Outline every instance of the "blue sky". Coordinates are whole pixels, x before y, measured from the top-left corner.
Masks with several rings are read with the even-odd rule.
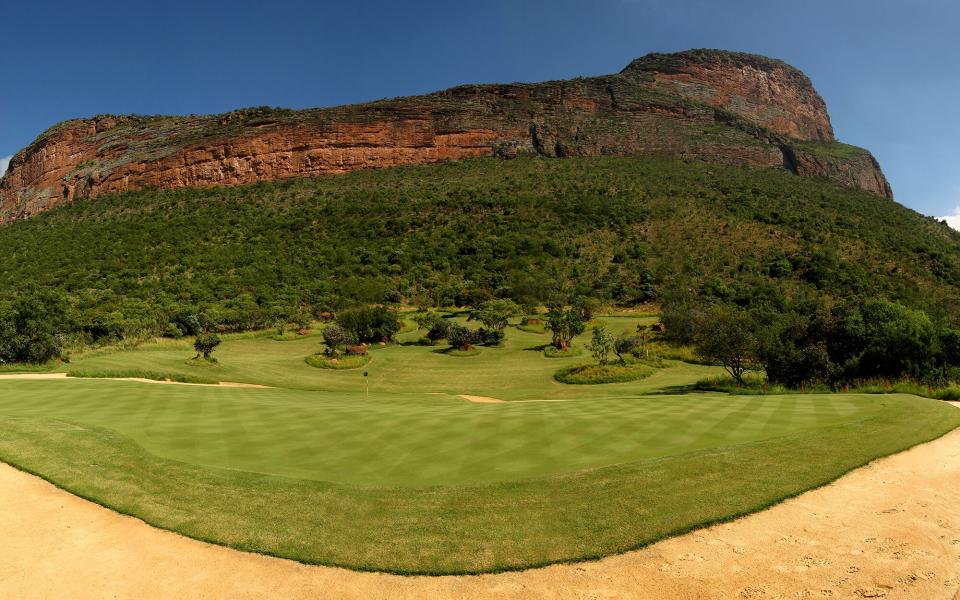
[[[960,177],[954,144],[960,137],[960,3],[949,0],[813,0],[804,2],[769,0],[579,0],[389,1],[313,2],[288,0],[215,2],[33,2],[5,3],[0,19],[0,158],[14,154],[47,127],[62,119],[104,113],[178,114],[221,112],[244,106],[267,105],[297,108],[330,105],[425,92],[467,82],[531,81],[615,72],[645,52],[710,47],[754,52],[783,59],[808,73],[827,102],[837,134],[844,141],[869,148],[878,156],[899,201],[929,215],[960,214]]]

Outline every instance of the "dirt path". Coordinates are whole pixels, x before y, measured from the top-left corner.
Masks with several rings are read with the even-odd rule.
[[[133,377],[117,378],[71,377],[68,379],[87,380],[96,380],[129,381],[142,383],[172,385],[214,386],[240,388],[266,388],[269,387],[257,384],[230,382],[220,382],[216,384],[191,383],[168,380],[159,380]],[[5,380],[60,380],[69,378],[67,373],[24,373],[22,374],[0,374],[0,381]]]
[[[753,516],[662,542],[645,549],[592,563],[561,565],[523,572],[474,577],[410,578],[308,566],[209,545],[156,529],[77,498],[37,478],[0,463],[0,597],[10,598],[252,598],[577,598],[581,599],[640,598],[672,599],[873,598],[960,599],[960,429],[936,441],[874,463],[831,484]]]

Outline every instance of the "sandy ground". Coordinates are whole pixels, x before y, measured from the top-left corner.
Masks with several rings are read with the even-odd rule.
[[[103,379],[115,381],[130,381],[143,383],[173,385],[217,386],[223,387],[246,388],[267,388],[267,386],[255,384],[231,382],[220,382],[216,384],[187,383],[168,380],[158,380],[143,378],[128,377],[130,378],[69,378],[72,379]],[[0,380],[8,379],[35,380],[65,379],[68,377],[66,373],[25,373],[21,374],[0,374]]]
[[[402,577],[309,566],[209,545],[154,528],[71,495],[37,478],[0,463],[0,598],[128,598],[159,599],[182,598],[461,598],[575,598],[579,599],[640,598],[671,599],[867,598],[960,599],[960,429],[938,440],[866,466],[825,487],[740,520],[671,539],[641,550],[591,563],[560,565],[522,572],[468,577]]]
[[[466,400],[470,402],[479,403],[505,403],[505,401],[500,399],[490,397],[471,395],[459,395],[459,398]]]

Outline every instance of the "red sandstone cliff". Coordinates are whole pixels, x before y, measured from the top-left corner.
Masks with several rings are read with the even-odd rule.
[[[165,187],[233,185],[257,181],[493,155],[507,158],[525,153],[545,156],[665,154],[685,159],[787,169],[801,176],[821,176],[889,199],[892,193],[877,163],[867,151],[835,142],[826,106],[805,75],[782,62],[751,55],[718,51],[694,51],[667,55],[654,54],[638,59],[616,75],[534,84],[463,86],[432,94],[336,108],[304,110],[250,109],[218,116],[164,117],[98,117],[64,122],[52,128],[12,159],[7,173],[0,181],[0,222],[24,218],[77,198],[150,186]]]

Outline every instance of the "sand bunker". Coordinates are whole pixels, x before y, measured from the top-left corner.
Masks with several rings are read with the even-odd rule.
[[[0,596],[7,598],[320,598],[649,598],[653,599],[810,598],[960,599],[960,429],[930,443],[868,465],[827,486],[745,518],[661,542],[645,549],[590,563],[559,565],[521,572],[467,577],[402,577],[309,566],[206,544],[153,528],[136,519],[120,515],[69,494],[40,479],[0,463],[0,534]]]
[[[459,395],[458,397],[467,401],[477,403],[504,403],[506,401],[495,398],[482,396],[468,395]]]

